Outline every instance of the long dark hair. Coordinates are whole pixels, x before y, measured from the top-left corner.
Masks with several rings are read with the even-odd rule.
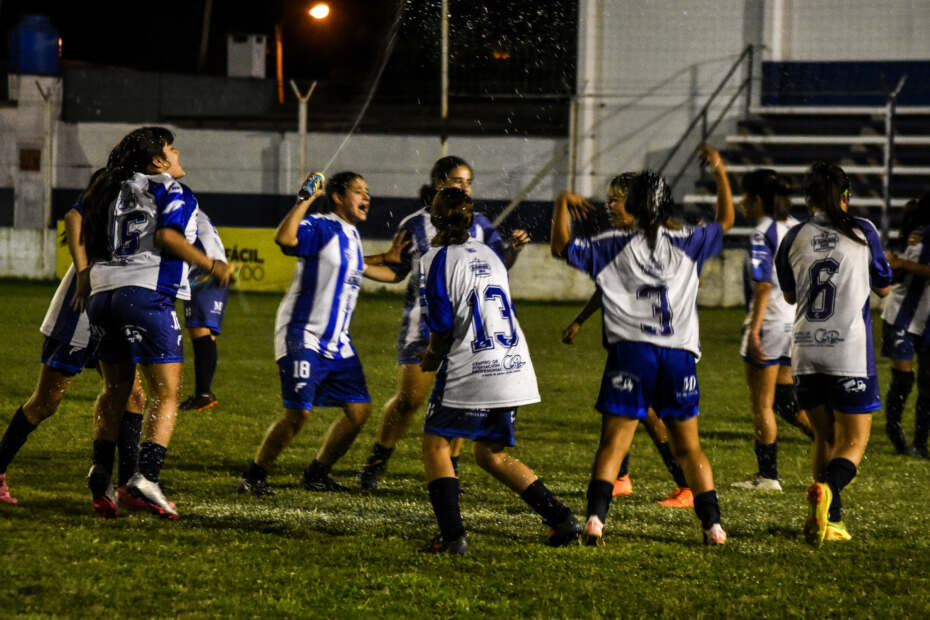
[[[637,225],[645,234],[650,249],[654,250],[660,225],[668,218],[672,211],[673,205],[670,190],[662,177],[657,173],[651,170],[645,170],[637,175],[630,186],[625,205],[626,211],[637,218]]]
[[[463,159],[457,156],[452,155],[443,157],[436,161],[430,173],[430,184],[422,186],[419,193],[422,202],[427,205],[431,205],[438,191],[436,186],[447,180],[449,175],[454,169],[464,166],[473,174],[471,166]]]
[[[925,226],[930,225],[930,192],[926,192],[918,198],[909,200],[905,206],[901,225],[900,229],[899,242],[903,245],[910,233]]]
[[[351,182],[356,179],[364,179],[363,175],[350,171],[344,171],[335,174],[326,182],[325,189],[326,203],[321,210],[323,212],[332,212],[335,208],[335,202],[332,197],[334,195],[344,196]]]
[[[784,221],[790,214],[790,201],[791,185],[786,179],[771,169],[757,169],[744,176],[741,183],[743,193],[748,196],[759,197],[762,203],[764,213],[777,221]]]
[[[813,163],[805,180],[805,194],[808,205],[812,208],[817,208],[823,210],[833,226],[846,236],[860,244],[867,243],[859,234],[860,228],[854,218],[842,209],[841,204],[844,197],[848,199],[848,194],[850,187],[849,179],[841,167],[822,161]]]
[[[137,172],[146,172],[156,157],[164,157],[164,147],[173,144],[174,137],[171,131],[163,127],[148,126],[136,129],[125,136],[110,152],[106,168],[93,175],[81,198],[84,208],[84,216],[82,224],[82,234],[89,260],[104,260],[110,258],[109,243],[109,208],[119,193],[122,183]]]
[[[430,213],[431,222],[438,231],[430,243],[434,246],[456,245],[466,242],[470,236],[469,230],[473,220],[473,202],[466,192],[459,188],[451,187],[443,189],[437,193],[431,206]]]

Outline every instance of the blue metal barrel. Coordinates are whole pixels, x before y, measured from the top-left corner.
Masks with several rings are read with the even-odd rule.
[[[9,42],[10,69],[12,73],[48,75],[59,74],[59,33],[49,21],[48,17],[39,15],[25,15],[15,27],[10,31]]]

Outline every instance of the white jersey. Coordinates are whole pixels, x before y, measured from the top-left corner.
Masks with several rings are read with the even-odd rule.
[[[73,263],[62,279],[50,303],[40,329],[41,333],[48,337],[78,348],[87,348],[90,341],[90,325],[86,313],[73,310],[71,306],[76,287],[76,272]]]
[[[295,348],[310,349],[330,359],[350,358],[356,354],[349,333],[350,324],[360,289],[364,266],[360,237],[356,228],[333,213],[308,215],[299,225],[297,234],[298,242],[294,247],[281,246],[284,254],[299,257],[291,285],[278,307],[275,326],[275,358],[279,359]]]
[[[882,320],[897,328],[919,336],[924,336],[930,314],[930,289],[927,285],[927,281],[907,271],[901,281],[893,285],[890,293],[886,298],[882,316]],[[903,259],[930,266],[930,227],[924,227],[921,231],[921,242],[906,247],[902,257]]]
[[[162,254],[162,248],[157,244],[156,234],[159,229],[167,227],[176,229],[192,244],[197,238],[195,213],[198,209],[197,201],[190,189],[166,174],[147,175],[137,172],[131,179],[124,181],[117,197],[110,207],[109,240],[109,259],[95,262],[91,270],[91,293],[95,293],[128,286],[134,286],[158,291],[183,300],[190,299],[187,262],[170,254]]]
[[[443,406],[462,409],[514,407],[541,401],[525,337],[520,327],[511,300],[507,270],[497,253],[485,244],[471,238],[463,244],[432,248],[421,258],[422,297],[428,326],[432,332],[453,334],[453,343],[438,372],[432,400]]]
[[[585,272],[594,279],[602,294],[605,339],[610,345],[621,341],[645,342],[668,348],[685,349],[700,359],[699,329],[696,302],[700,273],[705,262],[722,251],[722,228],[717,222],[705,226],[675,230],[660,226],[657,236],[655,250],[650,250],[646,236],[639,230],[612,230],[590,238],[576,238],[567,246],[566,259],[569,264]]]
[[[832,227],[824,213],[818,212],[811,221],[797,226],[787,234],[776,256],[776,267],[783,290],[794,295],[797,300],[791,350],[793,375],[802,375],[819,373],[837,376],[863,377],[876,375],[871,325],[870,289],[888,286],[891,282],[891,273],[875,226],[866,219],[855,218],[865,243],[858,243]]]
[[[794,317],[794,304],[789,304],[784,298],[774,265],[774,259],[778,248],[788,231],[799,223],[795,218],[789,217],[782,221],[777,221],[768,216],[763,216],[750,235],[750,242],[743,272],[747,312],[751,312],[754,293],[753,282],[767,282],[771,284],[762,330],[780,330],[784,323],[792,324]],[[751,313],[746,320],[747,326],[751,320]]]
[[[196,233],[197,237],[193,245],[203,252],[207,257],[217,261],[228,262],[224,246],[216,229],[207,214],[198,208],[194,215],[196,228]],[[189,275],[191,281],[209,275],[209,270],[204,270],[196,266],[192,266]]]

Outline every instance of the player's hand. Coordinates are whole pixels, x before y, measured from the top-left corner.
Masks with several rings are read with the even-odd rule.
[[[314,196],[319,196],[323,194],[325,185],[325,177],[322,172],[310,172],[302,183],[297,195],[299,200],[307,200]]]
[[[760,334],[758,332],[750,331],[748,338],[748,344],[747,351],[751,359],[760,363],[765,361],[765,357],[762,345]]]
[[[225,287],[229,285],[234,275],[234,267],[227,263],[222,261],[215,261],[211,277],[215,279],[220,286]]]
[[[514,252],[520,252],[530,242],[530,237],[526,231],[521,229],[515,229],[511,235],[510,246]]]
[[[75,292],[71,302],[71,306],[74,311],[81,312],[84,310],[87,297],[89,296],[90,290],[90,269],[89,267],[77,272],[75,282]]]
[[[585,198],[579,194],[565,192],[559,197],[559,201],[563,202],[573,220],[583,219],[587,213],[593,209],[593,205]]]
[[[886,251],[885,255],[889,265],[892,270],[895,270],[899,268],[901,264],[901,260],[895,253],[890,251]]]
[[[574,321],[562,331],[562,339],[561,339],[564,344],[573,344],[575,336],[579,331],[582,325],[576,321]]]
[[[916,245],[922,242],[922,234],[919,230],[915,230],[908,235],[907,241],[907,245]]]
[[[425,372],[435,372],[439,367],[442,361],[443,356],[438,354],[431,349],[428,349],[422,354],[420,366],[421,370]]]
[[[713,147],[707,144],[702,144],[699,148],[699,159],[701,163],[711,168],[715,172],[725,171],[724,163],[718,151]]]
[[[393,237],[390,248],[382,256],[382,261],[385,263],[397,264],[402,262],[403,251],[412,243],[409,237],[408,231],[402,230]]]

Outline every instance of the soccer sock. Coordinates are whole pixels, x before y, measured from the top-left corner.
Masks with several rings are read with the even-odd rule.
[[[245,478],[250,481],[256,481],[265,480],[267,477],[268,471],[263,467],[253,461],[249,465],[244,475]]]
[[[332,465],[322,463],[315,458],[304,470],[304,477],[309,480],[316,480],[326,478],[331,471]]]
[[[800,430],[809,437],[813,437],[812,433],[797,420],[799,409],[793,385],[780,384],[776,384],[773,405],[773,410],[777,415],[790,424]]]
[[[613,484],[596,478],[591,478],[587,492],[587,516],[596,515],[604,524],[609,509],[612,497]]]
[[[840,496],[840,492],[851,482],[856,475],[857,469],[855,465],[847,459],[843,458],[834,458],[827,465],[824,474],[824,482],[829,486],[832,493],[832,499],[829,511],[829,520],[836,522],[841,521],[841,514],[842,504]]]
[[[166,458],[167,448],[158,444],[151,442],[142,442],[139,455],[139,471],[146,479],[157,483]]]
[[[370,466],[372,465],[381,464],[386,465],[394,450],[393,448],[388,448],[377,442],[376,441],[373,445],[371,454],[366,464]]]
[[[718,498],[715,490],[711,490],[694,496],[694,510],[701,522],[703,530],[709,529],[716,523],[720,523],[720,512]]]
[[[627,475],[628,475],[630,456],[628,452],[622,462],[617,478],[619,479]]]
[[[194,355],[195,377],[195,394],[206,394],[211,392],[212,381],[216,370],[218,356],[216,342],[210,334],[193,340],[192,341]]]
[[[919,396],[917,400],[915,425],[914,446],[922,452],[926,452],[928,439],[928,435],[930,435],[930,397],[926,396]]]
[[[464,535],[465,531],[459,504],[458,478],[450,477],[436,478],[428,484],[429,497],[435,514],[442,538],[446,541],[452,541]]]
[[[118,446],[119,463],[118,474],[118,486],[125,486],[131,476],[138,470],[139,452],[139,442],[141,434],[143,419],[143,414],[126,411],[123,415],[119,429]]]
[[[16,412],[10,422],[0,442],[0,474],[6,473],[7,468],[26,441],[29,435],[36,427],[26,417],[21,406]]]
[[[453,470],[457,478],[458,474],[459,456],[451,456],[450,459]]]
[[[94,467],[88,480],[88,485],[95,497],[103,494],[106,490],[111,478],[115,457],[116,441],[98,439],[93,441],[93,459]]]
[[[682,467],[674,457],[671,451],[670,444],[667,442],[655,443],[655,445],[660,454],[667,469],[673,478],[678,487],[688,487],[683,471]]]
[[[534,511],[542,517],[545,523],[553,528],[571,515],[571,511],[555,497],[549,489],[543,484],[541,480],[537,479],[522,492],[520,496]]]
[[[901,424],[905,403],[912,389],[914,381],[914,372],[891,369],[892,376],[890,386],[886,396],[886,404],[885,408],[886,418],[886,432],[891,442],[897,450],[902,451],[906,448],[907,444]]]
[[[777,441],[770,444],[761,444],[757,442],[754,447],[757,460],[759,475],[765,478],[774,480],[778,480],[777,463]]]

